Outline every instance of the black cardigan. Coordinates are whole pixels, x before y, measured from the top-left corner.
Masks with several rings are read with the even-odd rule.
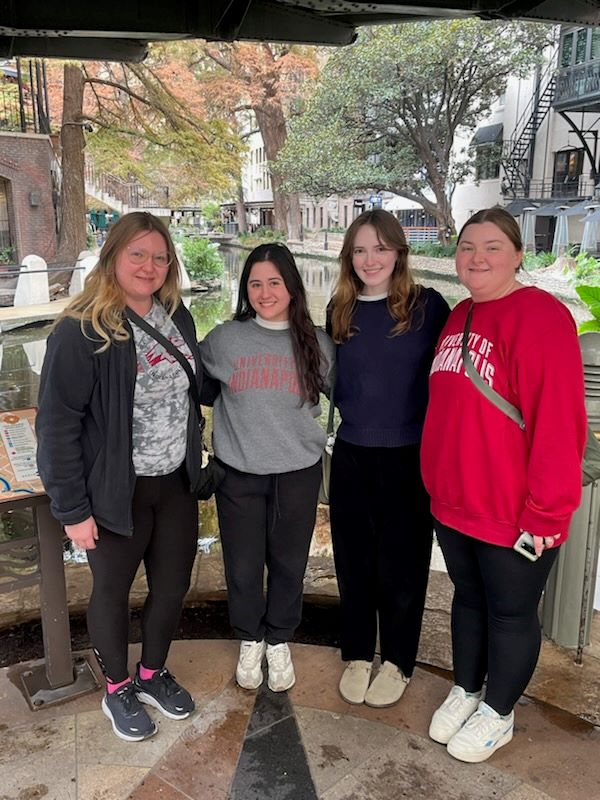
[[[98,524],[118,534],[132,535],[132,501],[135,485],[135,475],[132,458],[132,417],[137,363],[133,335],[127,320],[124,326],[131,332],[129,341],[112,343],[104,352],[96,352],[102,344],[89,325],[87,329],[89,338],[83,335],[79,321],[65,317],[49,336],[41,377],[36,425],[38,443],[37,458],[40,477],[51,500],[51,512],[62,525],[78,524],[92,515]],[[186,458],[185,463],[190,482],[190,491],[196,491],[201,469],[201,442],[197,412],[190,397]],[[195,359],[198,391],[202,388],[202,373],[193,318],[181,302],[172,317]]]

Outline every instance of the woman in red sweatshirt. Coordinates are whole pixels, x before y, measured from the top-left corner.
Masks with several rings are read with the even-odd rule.
[[[571,516],[580,503],[582,462],[586,433],[582,361],[574,322],[567,308],[546,292],[522,284],[516,279],[524,251],[516,219],[501,208],[482,210],[470,218],[459,233],[456,260],[458,276],[472,296],[455,307],[441,335],[430,374],[430,400],[424,428],[421,456],[424,482],[431,497],[435,528],[455,590],[452,611],[452,633],[455,686],[433,717],[429,732],[432,739],[447,745],[448,752],[458,760],[480,762],[513,738],[514,706],[531,678],[538,658],[541,638],[537,614],[539,599],[558,550],[567,537]],[[473,308],[467,349],[477,370],[486,383],[522,412],[523,429],[485,397],[466,374],[460,350],[468,309]],[[532,533],[537,559],[532,562],[512,549],[522,532]]]

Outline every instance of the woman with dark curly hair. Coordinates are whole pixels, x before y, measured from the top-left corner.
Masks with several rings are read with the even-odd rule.
[[[320,392],[327,388],[334,359],[333,346],[328,336],[313,325],[307,306],[304,286],[291,252],[284,245],[274,243],[259,246],[249,254],[241,274],[238,304],[233,319],[213,329],[200,345],[205,373],[220,383],[221,391],[214,403],[213,442],[215,454],[227,472],[216,494],[231,623],[241,643],[235,680],[245,689],[256,689],[263,682],[262,661],[266,651],[269,687],[273,691],[285,691],[294,685],[295,675],[288,645],[301,618],[303,581],[314,524],[321,473],[320,460],[327,435],[318,423]],[[265,566],[268,573],[266,597],[263,589]]]

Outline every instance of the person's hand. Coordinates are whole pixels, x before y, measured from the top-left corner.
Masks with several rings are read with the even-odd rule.
[[[94,519],[91,515],[88,519],[73,525],[65,525],[64,528],[66,534],[72,541],[75,546],[81,549],[87,550],[96,548],[96,542],[98,539],[98,530]]]
[[[545,536],[545,537],[533,535],[533,539],[535,552],[538,557],[542,554],[544,548],[551,548],[557,543],[561,536],[561,534],[557,534],[553,536]]]

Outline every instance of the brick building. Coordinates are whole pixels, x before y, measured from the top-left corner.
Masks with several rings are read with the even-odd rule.
[[[50,137],[41,133],[0,133],[0,261],[19,263],[29,254],[39,255],[48,262],[55,259],[57,240],[52,172],[55,159]]]

